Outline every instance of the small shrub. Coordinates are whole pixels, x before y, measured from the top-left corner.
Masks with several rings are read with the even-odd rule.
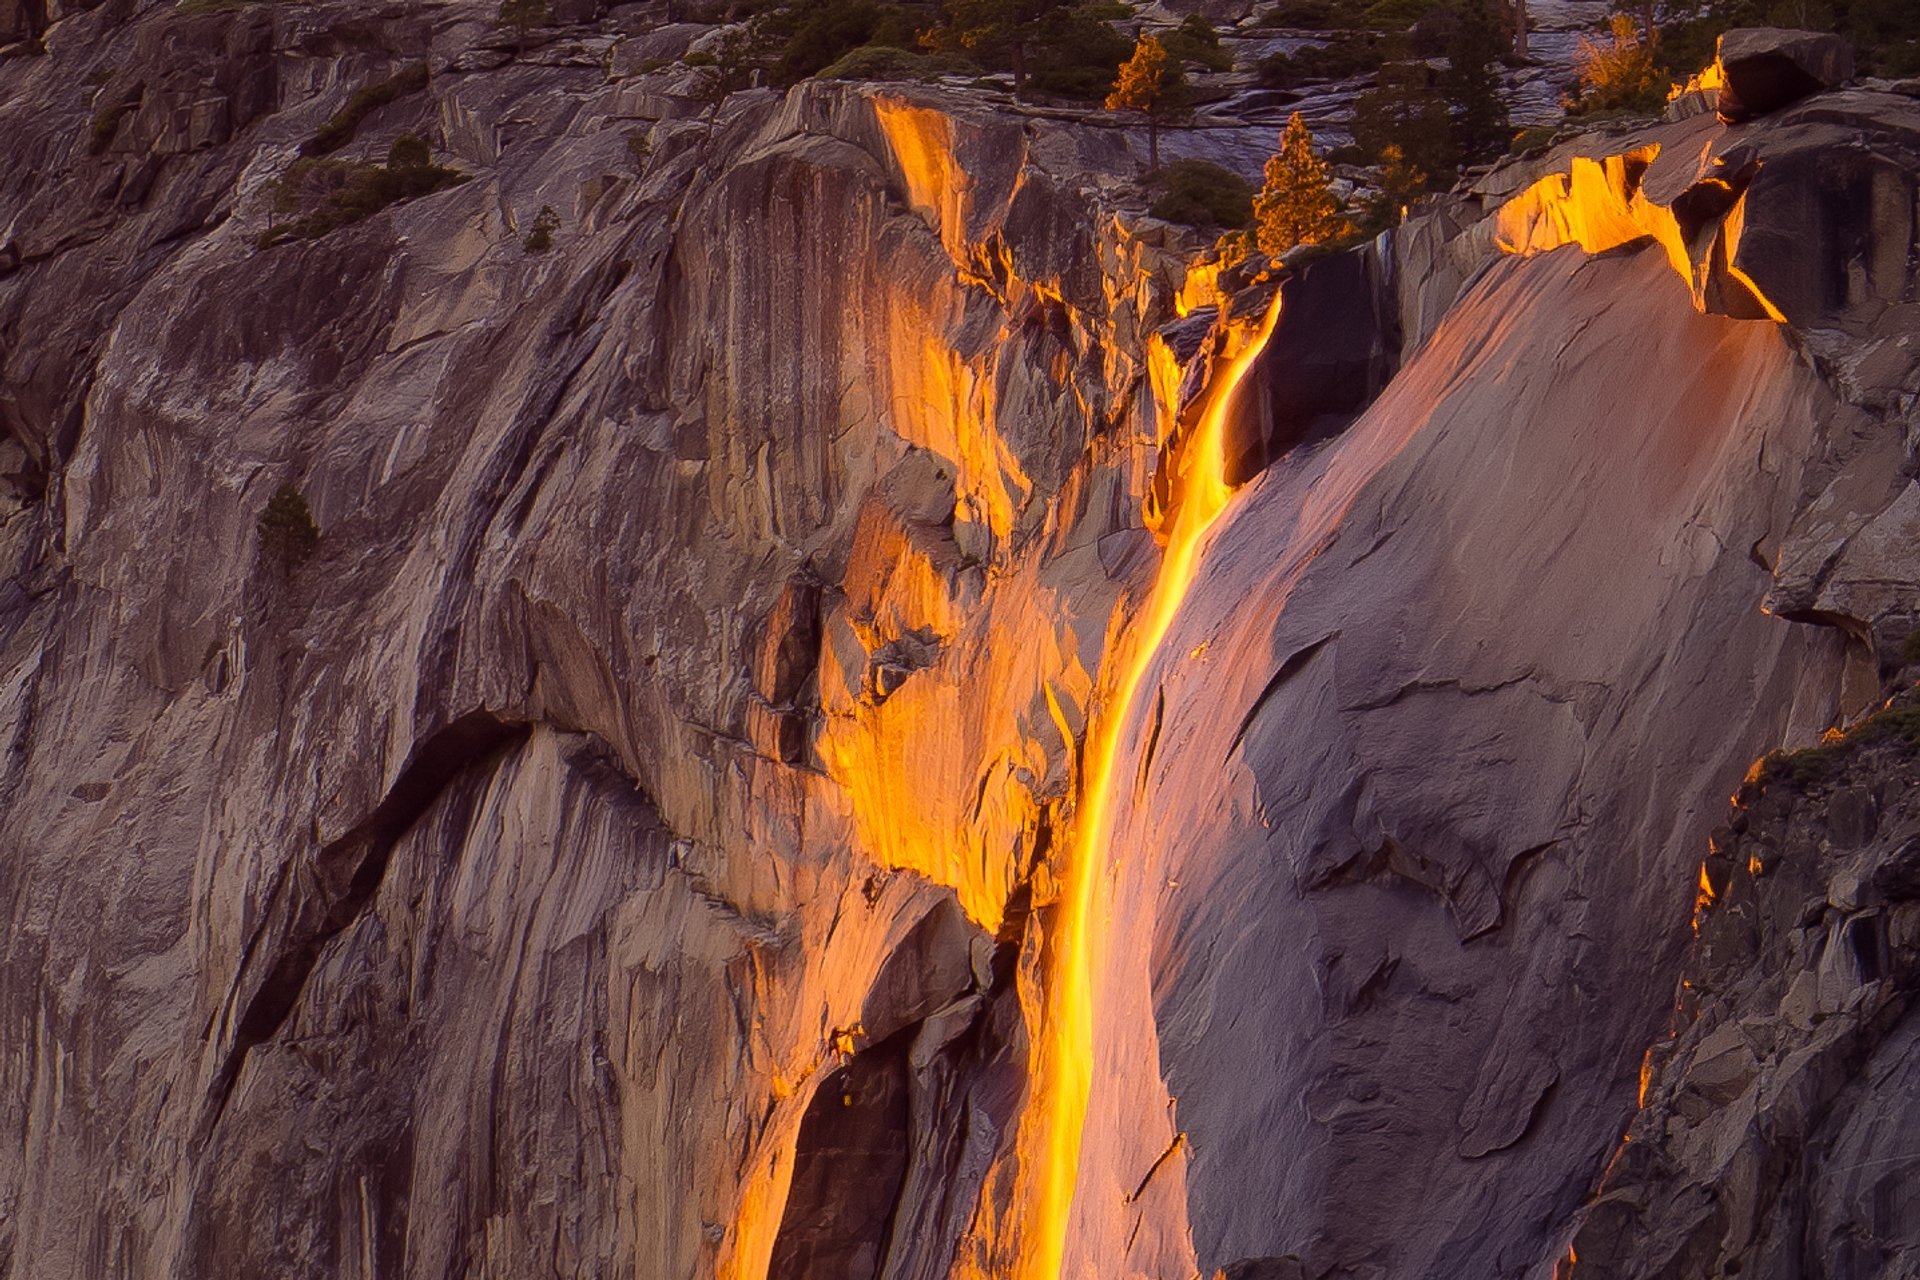
[[[1383,150],[1376,179],[1377,191],[1368,204],[1365,231],[1374,233],[1399,225],[1404,212],[1429,185],[1429,176],[1415,163],[1409,160],[1397,146],[1389,145]]]
[[[1788,752],[1776,752],[1768,755],[1757,765],[1752,777],[1763,786],[1781,783],[1794,787],[1804,787],[1824,779],[1832,769],[1834,761],[1831,747],[1815,746]]]
[[[1615,110],[1658,111],[1665,102],[1665,84],[1655,65],[1652,49],[1645,42],[1633,19],[1625,14],[1613,15],[1609,38],[1599,41],[1582,36],[1576,51],[1575,65],[1580,94],[1573,108],[1580,113]]]
[[[1158,184],[1160,193],[1150,208],[1154,217],[1202,229],[1216,228],[1224,230],[1244,227],[1253,220],[1253,190],[1250,184],[1225,168],[1203,160],[1185,159],[1171,162],[1161,174]]]
[[[1393,48],[1388,41],[1371,31],[1338,34],[1326,45],[1303,48],[1292,54],[1276,54],[1261,61],[1258,70],[1261,83],[1268,88],[1290,89],[1318,82],[1349,79],[1377,72],[1390,58]]]
[[[560,223],[559,215],[551,205],[544,205],[535,217],[530,230],[523,243],[524,250],[529,253],[543,253],[551,249],[554,243],[554,233],[558,230]]]
[[[853,81],[930,80],[946,74],[962,74],[977,72],[978,68],[962,59],[946,54],[927,55],[887,46],[867,45],[852,51],[818,73],[820,79]]]
[[[528,35],[535,28],[548,25],[552,19],[548,0],[502,0],[498,12],[498,22],[514,31],[519,49],[524,53]]]
[[[1903,665],[1912,665],[1920,662],[1920,626],[1917,626],[1904,637],[1899,650],[1899,656]]]
[[[380,108],[427,87],[429,82],[429,67],[424,62],[409,66],[394,76],[356,91],[349,99],[299,150],[302,157],[322,156],[337,151],[352,141],[365,118]]]
[[[1165,35],[1163,43],[1169,54],[1178,59],[1196,63],[1212,71],[1223,72],[1233,70],[1233,59],[1221,46],[1218,33],[1202,15],[1196,13],[1187,15],[1178,27]]]
[[[1361,18],[1362,24],[1376,29],[1395,31],[1408,29],[1439,7],[1440,0],[1376,0],[1364,10]]]
[[[1283,0],[1263,14],[1262,25],[1273,28],[1306,31],[1328,31],[1353,28],[1361,25],[1367,0]]]
[[[285,570],[290,570],[310,557],[318,547],[321,535],[304,496],[291,482],[280,486],[271,497],[258,522],[261,545],[267,556]]]
[[[1920,749],[1920,690],[1910,689],[1890,700],[1888,704],[1845,730],[1828,730],[1818,745],[1789,752],[1773,752],[1757,763],[1752,777],[1763,784],[1781,782],[1801,787],[1823,780],[1859,749],[1878,745],[1897,744],[1911,750]]]
[[[651,146],[650,131],[643,129],[636,129],[628,132],[625,137],[626,147],[630,159],[637,170],[644,170],[651,156]]]
[[[1864,745],[1897,741],[1909,747],[1920,747],[1920,703],[1897,700],[1867,718],[1847,733],[1847,741]]]
[[[720,107],[731,94],[748,86],[758,59],[758,36],[751,28],[740,26],[727,31],[713,48],[688,52],[682,63],[699,71],[694,97],[707,107],[709,127],[716,118]]]
[[[432,163],[430,158],[424,163],[396,165],[355,164],[328,160],[306,159],[295,162],[271,189],[275,214],[298,214],[292,220],[269,226],[256,243],[263,249],[293,240],[312,240],[367,218],[396,203],[440,191],[470,180],[470,175]],[[402,159],[418,156],[411,148],[402,148]]]
[[[1521,131],[1515,135],[1510,148],[1511,154],[1524,155],[1543,150],[1549,146],[1558,135],[1559,125],[1537,125]]]
[[[1214,251],[1222,271],[1235,267],[1250,258],[1257,248],[1254,232],[1250,229],[1238,229],[1225,232],[1216,241]]]
[[[423,139],[411,133],[403,133],[394,140],[390,147],[386,163],[389,168],[399,170],[417,169],[432,165],[432,151],[430,145]]]
[[[764,28],[773,39],[782,41],[768,77],[776,86],[788,86],[837,66],[853,53],[867,46],[912,51],[916,43],[913,20],[901,6],[866,0],[817,0],[807,5],[794,5],[768,18]]]
[[[127,116],[136,110],[139,104],[139,98],[124,100],[95,112],[89,128],[89,154],[100,155],[111,146]]]

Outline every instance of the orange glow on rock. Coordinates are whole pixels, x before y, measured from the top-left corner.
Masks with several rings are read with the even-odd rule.
[[[1717,898],[1708,873],[1707,865],[1703,862],[1700,869],[1697,886],[1697,894],[1692,914],[1691,927],[1694,933],[1698,934],[1704,914]]]
[[[1199,308],[1218,304],[1220,298],[1218,278],[1225,266],[1223,259],[1215,258],[1194,263],[1188,268],[1174,301],[1176,315],[1185,318]]]
[[[1667,98],[1670,103],[1686,94],[1696,92],[1716,92],[1725,86],[1724,74],[1717,59],[1701,71],[1691,76],[1685,84],[1671,84]]]
[[[874,101],[874,113],[901,171],[912,207],[940,233],[950,252],[964,249],[961,239],[961,203],[968,180],[966,172],[955,163],[950,115],[899,99],[879,98]]]
[[[1112,821],[1112,785],[1120,741],[1145,678],[1194,580],[1204,537],[1226,507],[1234,489],[1225,481],[1224,435],[1239,384],[1267,342],[1280,311],[1277,293],[1256,330],[1247,332],[1210,387],[1206,409],[1188,447],[1176,515],[1152,592],[1122,652],[1107,706],[1089,730],[1070,859],[1065,867],[1042,1030],[1036,1044],[1037,1101],[1032,1122],[1040,1127],[1037,1149],[1023,1139],[1022,1148],[1034,1153],[1018,1274],[1020,1280],[1058,1280],[1063,1266],[1091,1080],[1095,950],[1105,944],[1098,927]]]
[[[1496,247],[1507,253],[1528,256],[1576,243],[1591,255],[1650,239],[1659,243],[1677,274],[1686,281],[1697,311],[1786,323],[1785,315],[1735,263],[1745,225],[1745,191],[1735,192],[1722,178],[1703,175],[1703,184],[1720,183],[1731,201],[1724,216],[1688,233],[1672,209],[1647,199],[1640,180],[1661,152],[1659,143],[1650,144],[1603,158],[1572,157],[1567,172],[1547,176],[1503,204],[1493,217]]]

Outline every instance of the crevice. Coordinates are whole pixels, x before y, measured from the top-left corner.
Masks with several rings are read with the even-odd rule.
[[[1163,684],[1157,688],[1153,708],[1146,731],[1144,745],[1134,787],[1134,794],[1136,801],[1144,796],[1148,775],[1157,750],[1163,723],[1165,704],[1165,689]]]
[[[1267,703],[1282,687],[1302,670],[1339,632],[1334,632],[1296,651],[1283,662],[1242,717],[1223,759],[1223,763],[1241,748],[1245,737],[1255,719]]]
[[[1187,1134],[1182,1131],[1176,1133],[1167,1146],[1151,1164],[1135,1188],[1126,1198],[1126,1203],[1132,1204],[1137,1202],[1162,1168],[1187,1142]]]
[[[261,922],[244,953],[230,1008],[231,1042],[209,1088],[209,1107],[195,1134],[196,1145],[204,1145],[218,1124],[251,1049],[275,1036],[292,1014],[327,944],[355,922],[374,898],[398,842],[462,773],[530,732],[527,722],[503,720],[487,710],[474,710],[454,720],[417,747],[384,798],[359,824],[318,851],[309,862],[296,861],[277,883]],[[274,958],[255,962],[263,945],[273,945]]]

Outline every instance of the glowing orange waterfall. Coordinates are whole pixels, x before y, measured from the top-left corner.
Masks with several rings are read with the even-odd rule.
[[[1205,412],[1190,440],[1174,521],[1150,599],[1139,618],[1107,707],[1090,728],[1071,858],[1066,867],[1038,1065],[1038,1121],[1043,1127],[1029,1215],[1024,1228],[1019,1280],[1057,1280],[1061,1275],[1090,1089],[1093,1041],[1093,952],[1104,911],[1097,909],[1111,829],[1112,781],[1119,745],[1143,680],[1193,582],[1201,543],[1234,492],[1225,479],[1224,436],[1236,389],[1269,338],[1281,307],[1278,293],[1255,332],[1235,334],[1240,343],[1210,387]]]

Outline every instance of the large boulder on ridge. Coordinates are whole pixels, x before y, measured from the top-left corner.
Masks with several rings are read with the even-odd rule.
[[[1741,28],[1728,31],[1720,39],[1717,58],[1724,78],[1717,105],[1717,115],[1728,124],[1740,123],[1778,109],[1818,91],[1844,83],[1854,76],[1852,47],[1838,34],[1771,28]]]

